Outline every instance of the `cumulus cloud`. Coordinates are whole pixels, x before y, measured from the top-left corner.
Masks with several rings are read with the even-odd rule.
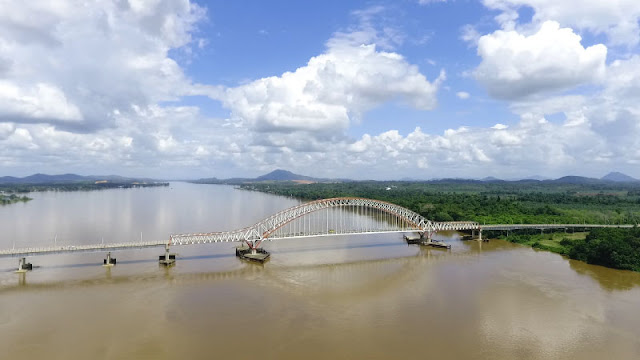
[[[169,51],[187,46],[193,41],[191,34],[196,23],[204,14],[204,10],[186,0],[161,0],[149,2],[135,1],[111,1],[89,2],[80,6],[76,1],[27,1],[3,6],[0,15],[0,121],[10,121],[18,123],[43,122],[84,132],[115,125],[115,112],[126,113],[132,111],[132,105],[146,106],[165,100],[170,100],[194,91],[179,65],[167,55]]]
[[[0,123],[0,140],[4,140],[5,139],[14,132],[15,128],[14,124],[8,123]]]
[[[623,44],[631,46],[637,45],[640,41],[640,2],[636,0],[582,0],[577,4],[571,1],[543,0],[482,0],[486,7],[503,11],[498,18],[506,28],[512,28],[518,16],[517,9],[526,6],[534,9],[533,21],[539,23],[549,20],[559,21],[562,25],[590,31],[596,34],[606,34],[612,44],[618,45]]]
[[[365,112],[388,101],[398,100],[416,109],[425,110],[433,109],[437,105],[436,93],[445,76],[444,69],[432,83],[420,72],[417,66],[411,64],[402,56],[394,52],[380,51],[374,43],[359,43],[363,39],[375,39],[375,35],[352,37],[340,33],[328,41],[326,52],[310,59],[306,65],[294,71],[277,76],[259,79],[244,85],[228,89],[217,96],[232,113],[232,117],[260,131],[290,132],[299,130],[318,132],[345,131],[354,119],[360,119]]]
[[[204,10],[186,0],[159,0],[151,2],[131,1],[97,2],[81,7],[72,2],[17,2],[0,13],[0,167],[7,173],[53,172],[114,173],[178,178],[209,175],[228,177],[270,171],[276,166],[319,177],[381,178],[492,175],[502,176],[583,174],[585,168],[606,171],[640,163],[640,56],[612,61],[605,71],[606,47],[599,45],[584,48],[578,34],[553,22],[538,22],[533,33],[514,26],[483,36],[469,32],[469,42],[478,37],[478,51],[483,61],[473,74],[496,97],[514,100],[509,106],[519,120],[507,118],[483,119],[495,125],[489,128],[451,124],[450,129],[436,135],[417,128],[407,134],[394,129],[397,119],[388,119],[386,130],[355,136],[349,130],[355,122],[367,122],[367,112],[390,101],[421,110],[432,110],[437,104],[437,93],[446,76],[443,70],[429,79],[397,50],[406,36],[378,19],[386,10],[379,6],[353,12],[359,23],[335,34],[327,41],[325,51],[293,71],[227,88],[194,83],[168,52],[201,46],[206,40],[193,38],[198,21],[204,17]],[[200,93],[219,100],[230,111],[227,119],[207,118],[194,106],[167,105],[164,101]],[[557,96],[562,90],[596,81],[602,88],[600,92]],[[470,95],[462,90],[455,95],[463,99]],[[514,3],[505,1],[505,12]]]
[[[483,59],[474,72],[474,77],[484,85],[492,96],[504,99],[516,99],[544,92],[564,90],[578,85],[602,80],[605,76],[607,48],[601,44],[590,46],[586,48],[581,45],[581,37],[568,28],[561,28],[557,22],[545,21],[537,32],[528,36],[521,34],[514,30],[510,31],[500,30],[480,38],[478,44],[478,55]]]
[[[10,118],[15,117],[39,121],[48,120],[64,122],[78,122],[83,119],[82,115],[77,107],[69,102],[62,91],[54,85],[43,83],[37,83],[31,88],[22,88],[10,82],[0,80],[0,118]]]
[[[520,122],[511,128],[499,123],[492,128],[470,128],[464,127],[447,130],[441,135],[430,135],[417,128],[406,136],[402,136],[396,131],[389,131],[376,136],[366,135],[348,147],[346,158],[357,158],[361,165],[373,168],[376,172],[392,174],[388,170],[424,168],[431,177],[453,176],[466,176],[470,173],[522,176],[520,164],[526,163],[528,169],[556,173],[570,170],[577,170],[587,162],[595,162],[597,157],[606,147],[606,142],[586,124],[579,126],[571,126],[566,123],[555,124],[533,114],[525,114]]]

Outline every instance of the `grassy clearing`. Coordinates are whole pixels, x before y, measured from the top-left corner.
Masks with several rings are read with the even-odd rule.
[[[530,246],[534,248],[545,250],[560,254],[567,255],[574,242],[584,240],[588,234],[588,232],[565,233],[563,232],[556,232],[552,233],[527,235],[520,235],[500,236],[500,238],[510,242],[517,243]]]

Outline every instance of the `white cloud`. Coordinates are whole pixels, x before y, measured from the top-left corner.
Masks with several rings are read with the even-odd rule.
[[[115,110],[124,113],[131,112],[132,105],[147,106],[159,101],[175,99],[194,90],[178,64],[168,56],[169,50],[188,47],[192,40],[191,35],[196,22],[204,15],[204,10],[186,0],[130,1],[111,1],[89,2],[80,6],[74,0],[62,1],[27,1],[1,5],[0,22],[0,121],[48,123],[84,131],[113,126]]]
[[[461,92],[457,92],[456,95],[459,98],[465,100],[471,97],[469,93],[464,91],[459,91]]]
[[[467,24],[461,28],[460,39],[472,45],[477,45],[479,38],[480,40],[481,35],[478,31],[473,25]]]
[[[552,173],[566,174],[567,171],[580,171],[582,166],[595,161],[596,155],[601,154],[608,143],[585,123],[575,127],[565,124],[554,124],[532,114],[525,114],[521,122],[511,128],[499,123],[490,129],[474,128],[449,129],[442,135],[430,135],[423,132],[418,128],[406,136],[401,136],[395,131],[389,131],[376,136],[366,135],[348,147],[343,162],[358,159],[359,165],[374,173],[386,173],[388,177],[396,178],[393,173],[403,168],[424,168],[427,163],[432,177],[453,176],[468,176],[472,173],[489,175],[506,174],[523,177],[527,171],[540,171],[545,174]],[[523,163],[527,164],[526,168],[520,167]]]
[[[573,1],[541,0],[482,0],[488,8],[504,11],[498,19],[508,28],[512,28],[513,24],[517,18],[517,8],[525,6],[533,8],[535,12],[533,22],[541,23],[547,20],[554,20],[559,22],[564,26],[569,26],[582,30],[587,30],[597,34],[606,34],[612,44],[637,45],[640,41],[640,1],[634,0],[582,0],[577,3]]]
[[[386,102],[398,99],[408,105],[421,110],[432,110],[437,104],[436,96],[439,85],[445,78],[444,70],[435,81],[429,82],[416,66],[409,63],[398,53],[379,51],[375,44],[358,44],[355,39],[341,34],[338,40],[332,38],[328,43],[326,52],[310,59],[306,66],[278,77],[263,78],[238,87],[226,89],[224,93],[216,95],[232,113],[233,117],[260,131],[272,131],[289,132],[299,130],[319,132],[341,132],[348,128],[354,119],[359,119],[367,111]]]
[[[140,1],[88,3],[84,9],[69,2],[17,2],[0,13],[0,166],[6,173],[25,174],[37,171],[48,172],[113,173],[165,177],[200,176],[207,172],[219,177],[252,175],[278,167],[321,177],[385,178],[501,175],[508,178],[536,173],[552,176],[589,171],[603,172],[640,163],[640,55],[613,61],[604,72],[606,49],[602,45],[584,48],[578,35],[551,22],[532,34],[518,27],[484,36],[478,46],[483,61],[474,74],[497,97],[517,100],[508,106],[521,120],[514,122],[507,118],[481,119],[496,124],[490,128],[454,125],[440,134],[428,134],[418,128],[406,135],[396,130],[384,130],[352,138],[347,135],[354,122],[367,122],[366,112],[386,102],[397,102],[422,110],[433,109],[445,72],[431,81],[396,50],[405,37],[401,32],[378,21],[386,10],[380,6],[354,12],[358,25],[337,33],[326,43],[326,50],[298,69],[228,88],[196,84],[186,77],[181,65],[168,56],[169,51],[205,46],[206,39],[192,39],[194,29],[204,11],[186,1],[157,1],[146,3]],[[201,93],[220,100],[230,110],[229,119],[206,118],[195,106],[167,106],[163,101]],[[546,95],[593,81],[604,87],[600,93],[554,96]],[[396,128],[397,118],[389,118],[387,129]],[[462,90],[455,95],[462,98],[470,96]]]
[[[8,123],[0,123],[0,140],[4,140],[5,139],[15,131],[15,128],[14,124]]]
[[[544,92],[563,90],[582,84],[599,81],[604,78],[607,49],[604,45],[600,44],[584,48],[581,44],[581,37],[568,28],[560,28],[558,22],[548,21],[543,23],[537,32],[528,36],[512,31],[500,30],[480,38],[478,44],[478,54],[483,60],[474,72],[475,78],[484,85],[492,96],[505,99],[516,99]]]
[[[24,117],[35,121],[44,120],[57,120],[63,122],[77,122],[82,120],[82,115],[79,110],[75,105],[69,103],[63,92],[54,85],[43,83],[37,83],[31,88],[21,88],[10,82],[6,81],[0,80],[0,118]]]

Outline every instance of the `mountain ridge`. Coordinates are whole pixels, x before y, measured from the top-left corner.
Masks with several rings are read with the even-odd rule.
[[[639,180],[630,176],[620,172],[615,171],[609,173],[601,178],[601,180],[607,181],[620,182],[638,182]]]
[[[447,181],[516,182],[530,181],[535,182],[543,182],[574,184],[592,184],[612,182],[629,183],[640,183],[640,180],[620,172],[613,171],[600,178],[569,175],[553,179],[544,178],[540,176],[533,176],[517,180],[505,180],[490,176],[480,179],[449,178],[425,180],[403,179],[386,181],[436,182]],[[5,176],[0,177],[0,184],[35,184],[58,183],[70,183],[86,181],[132,182],[155,182],[160,180],[148,178],[141,178],[125,177],[117,175],[90,175],[86,176],[70,173],[52,175],[40,173],[36,173],[25,177]],[[298,174],[282,169],[277,169],[254,178],[239,178],[219,179],[215,177],[192,180],[186,180],[195,183],[226,184],[237,184],[255,182],[284,181],[307,182],[351,182],[356,180],[341,178],[335,179],[319,178]]]

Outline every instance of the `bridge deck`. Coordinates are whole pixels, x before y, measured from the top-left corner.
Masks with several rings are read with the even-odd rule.
[[[80,252],[112,251],[116,250],[135,249],[164,246],[167,244],[167,240],[157,241],[122,243],[98,244],[80,245],[70,246],[70,245],[46,247],[17,248],[0,250],[0,257],[11,257],[53,254]]]
[[[19,257],[39,255],[81,252],[88,252],[109,251],[133,249],[139,249],[155,247],[161,247],[167,245],[184,245],[201,244],[204,242],[194,241],[177,241],[171,244],[166,240],[159,240],[155,241],[116,243],[80,245],[69,245],[46,247],[16,248],[0,250],[0,257]],[[505,230],[538,229],[589,228],[630,228],[636,225],[587,224],[492,224],[490,225],[480,225],[481,230]],[[290,236],[282,237],[274,237],[267,240],[274,240],[286,238],[300,238],[319,237],[364,234],[398,233],[415,232],[419,230],[411,230],[407,229],[399,230],[376,231],[348,231],[340,233],[327,233],[291,234]],[[208,242],[219,242],[224,240],[214,240]],[[240,240],[225,240],[227,241],[242,241]]]

